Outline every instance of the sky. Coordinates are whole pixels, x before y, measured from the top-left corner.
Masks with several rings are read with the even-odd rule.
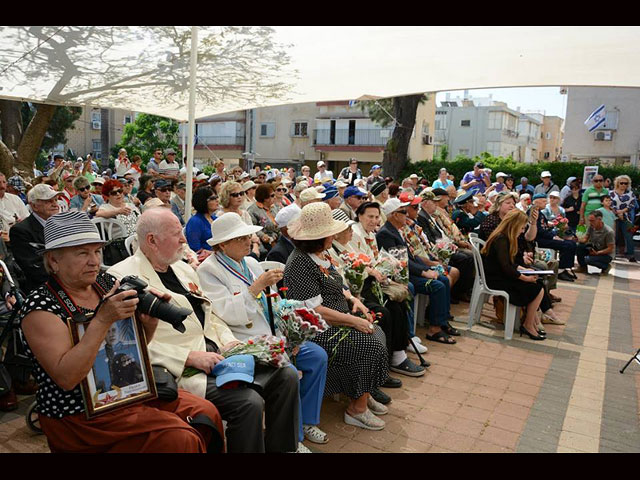
[[[567,95],[560,95],[560,87],[528,87],[526,88],[511,88],[483,89],[469,90],[469,96],[478,98],[483,97],[487,97],[492,94],[492,100],[505,102],[509,108],[516,110],[518,106],[523,111],[543,111],[546,116],[558,116],[565,119]],[[440,106],[440,102],[446,100],[446,93],[450,93],[452,98],[458,97],[463,97],[464,92],[461,90],[457,91],[443,92],[437,93],[436,98],[437,105]]]

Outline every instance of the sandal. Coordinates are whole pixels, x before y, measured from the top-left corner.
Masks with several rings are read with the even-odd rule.
[[[459,331],[453,327],[451,326],[449,322],[448,321],[446,325],[442,327],[442,330],[447,334],[451,336],[459,336],[461,335]]]
[[[458,343],[443,331],[441,331],[434,335],[432,335],[426,334],[426,339],[432,341],[440,343],[452,345]]]
[[[305,439],[309,440],[311,442],[318,444],[326,444],[329,440],[327,434],[321,430],[321,429],[314,425],[303,425],[303,430]]]

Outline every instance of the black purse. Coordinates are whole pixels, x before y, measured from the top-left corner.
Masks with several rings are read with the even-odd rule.
[[[164,367],[157,365],[153,365],[152,368],[158,396],[160,400],[171,402],[178,398],[178,386],[176,381],[172,374]]]
[[[129,257],[130,256],[125,246],[125,242],[126,238],[115,238],[106,243],[103,247],[103,263],[108,266],[112,266]]]

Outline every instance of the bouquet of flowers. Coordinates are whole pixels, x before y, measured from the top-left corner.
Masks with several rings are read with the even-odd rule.
[[[457,252],[458,248],[454,243],[441,241],[435,243],[431,253],[438,258],[438,260],[442,262],[443,265],[447,266],[451,257]]]
[[[560,215],[558,215],[555,219],[549,222],[549,225],[557,229],[558,235],[563,238],[568,228],[568,219]]]
[[[393,275],[392,280],[404,284],[408,284],[409,280],[408,261],[408,253],[405,247],[391,248],[388,253],[399,263],[400,269],[397,274]]]
[[[551,249],[547,249],[541,248],[536,247],[535,252],[535,260],[541,261],[546,263],[552,260],[553,258],[553,252]]]
[[[378,299],[380,304],[384,306],[386,303],[382,294],[386,294],[391,300],[400,302],[406,300],[408,295],[408,291],[406,283],[402,284],[391,281],[403,275],[403,268],[407,267],[395,257],[390,254],[383,248],[379,253],[377,262],[374,268],[383,275],[387,280],[383,283],[374,282],[373,287],[373,292]]]
[[[313,338],[319,333],[325,332],[330,326],[323,320],[322,316],[304,306],[303,302],[286,299],[282,299],[274,305],[275,324],[283,336],[286,337],[285,352],[291,357],[293,350],[304,342]]]
[[[249,338],[246,342],[235,346],[221,354],[226,358],[235,355],[253,355],[256,362],[279,368],[285,366],[289,363],[289,359],[285,350],[285,339],[270,335],[263,335]]]
[[[359,296],[362,291],[365,278],[365,269],[371,265],[371,258],[364,254],[356,254],[352,252],[346,252],[340,255],[345,264],[344,273],[344,277],[348,285],[351,292],[354,296]]]

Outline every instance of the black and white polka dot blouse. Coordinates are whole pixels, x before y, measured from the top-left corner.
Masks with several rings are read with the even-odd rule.
[[[57,385],[49,376],[39,363],[24,337],[26,352],[34,367],[33,374],[38,385],[36,397],[38,413],[48,417],[59,419],[68,415],[72,415],[84,412],[85,408],[81,389],[79,384],[72,390],[66,391]],[[25,301],[19,315],[21,322],[31,311],[42,310],[52,313],[60,318],[65,325],[68,314],[61,306],[49,289],[44,285],[30,293]],[[99,274],[97,282],[106,292],[113,288],[114,278],[107,274]],[[89,309],[79,308],[85,313],[91,313]]]

